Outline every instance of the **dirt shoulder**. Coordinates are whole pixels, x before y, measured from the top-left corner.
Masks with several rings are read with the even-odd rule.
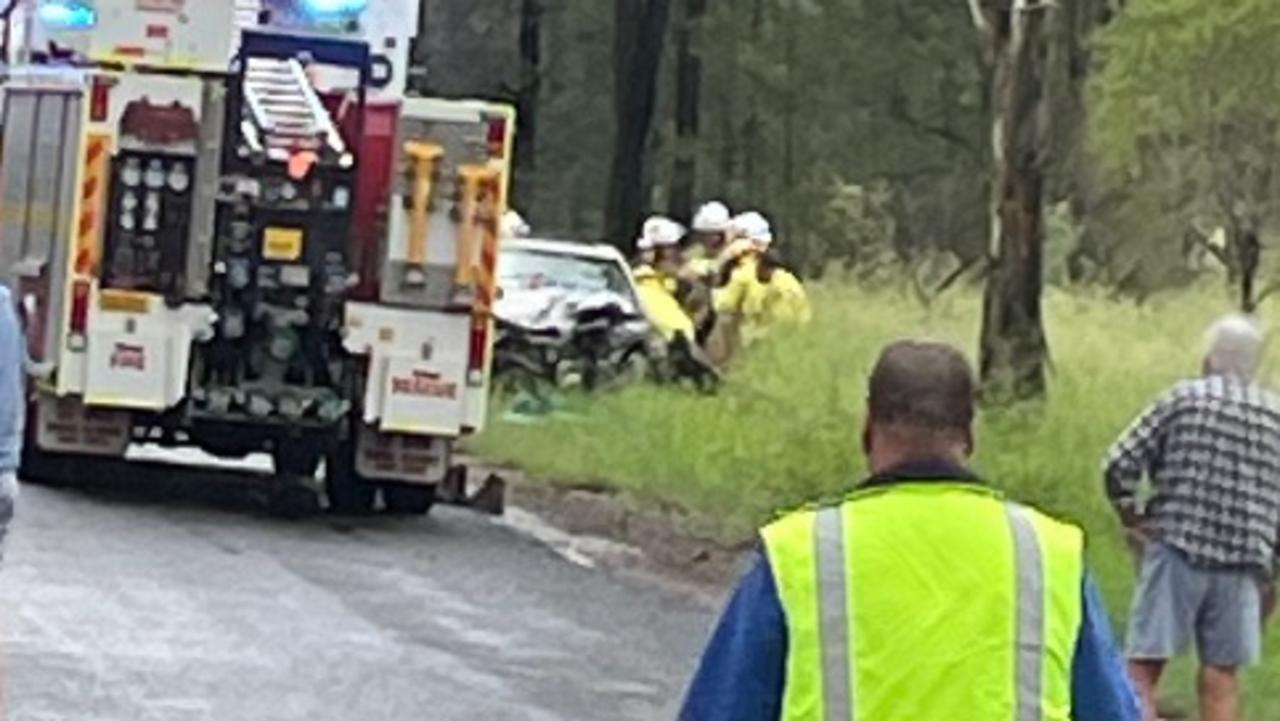
[[[527,513],[582,542],[575,545],[578,553],[588,555],[593,565],[654,580],[709,601],[718,601],[740,574],[753,547],[751,540],[729,544],[700,529],[697,520],[674,508],[665,508],[603,488],[569,487],[541,481],[515,469],[487,467],[483,462],[472,460],[471,465],[472,478],[484,478],[493,472],[507,482],[507,506],[516,513]]]

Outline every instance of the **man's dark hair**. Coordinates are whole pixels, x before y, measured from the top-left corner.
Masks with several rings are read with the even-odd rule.
[[[893,343],[884,349],[870,377],[868,402],[871,419],[875,423],[909,426],[938,431],[968,430],[974,418],[976,385],[970,364],[960,351],[944,343],[908,340]]]

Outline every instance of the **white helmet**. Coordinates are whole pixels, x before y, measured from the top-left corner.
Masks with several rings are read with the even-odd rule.
[[[692,220],[692,229],[697,232],[706,233],[719,233],[724,232],[728,229],[731,219],[730,209],[721,201],[711,201],[701,206]]]
[[[680,240],[684,237],[686,230],[682,225],[663,216],[651,216],[644,224],[641,236],[637,241],[636,246],[641,250],[648,250],[672,247],[679,244]]]
[[[747,240],[756,245],[767,248],[772,244],[773,240],[771,225],[765,217],[758,212],[752,211],[734,217],[730,222],[730,231],[735,237]]]
[[[512,238],[519,238],[528,237],[531,232],[531,228],[521,215],[516,210],[508,210],[502,217],[500,223],[500,232],[502,236]]]

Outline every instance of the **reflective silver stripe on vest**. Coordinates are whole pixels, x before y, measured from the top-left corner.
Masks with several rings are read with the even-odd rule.
[[[1017,721],[1043,721],[1042,697],[1043,658],[1045,649],[1045,597],[1043,557],[1035,527],[1027,509],[1015,504],[1006,504],[1007,514],[1013,537],[1016,566],[1017,615],[1016,624],[1016,691]]]
[[[847,611],[848,591],[848,571],[846,564],[842,511],[838,507],[821,510],[817,515],[815,526],[815,539],[819,592],[818,596],[823,679],[824,721],[852,721],[854,712],[853,696],[851,688],[849,622]]]

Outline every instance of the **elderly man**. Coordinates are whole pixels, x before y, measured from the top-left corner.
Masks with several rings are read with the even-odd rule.
[[[1167,662],[1194,641],[1199,652],[1201,717],[1205,721],[1234,721],[1239,718],[1238,669],[1259,659],[1266,598],[1273,597],[1277,539],[1280,532],[1280,399],[1253,384],[1263,344],[1263,334],[1250,319],[1233,315],[1212,326],[1201,378],[1178,383],[1148,409],[1127,429],[1109,452],[1104,469],[1107,492],[1124,525],[1142,550],[1141,574],[1134,600],[1127,644],[1131,674],[1149,709],[1154,709],[1158,683]],[[1139,499],[1139,485],[1145,474],[1151,480],[1152,496],[1143,504]]]
[[[4,542],[13,513],[18,491],[16,475],[20,462],[24,428],[25,402],[25,369],[26,357],[24,337],[10,292],[0,284],[0,559],[3,558]]]
[[[1006,499],[967,468],[974,449],[974,380],[968,363],[958,351],[944,344],[907,341],[888,346],[871,374],[862,444],[872,476],[841,503],[794,513],[762,530],[762,551],[741,583],[713,637],[685,703],[680,721],[899,721],[932,721],[1037,719],[1041,721],[1137,721],[1141,713],[1111,638],[1104,608],[1084,569],[1084,537],[1079,529]]]

